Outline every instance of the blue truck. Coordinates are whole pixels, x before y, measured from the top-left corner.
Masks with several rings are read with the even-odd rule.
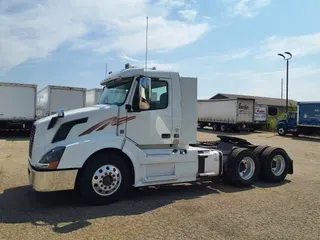
[[[277,131],[280,136],[284,136],[288,133],[292,133],[294,136],[298,136],[300,134],[312,135],[315,134],[320,134],[320,102],[298,102],[297,107],[297,112],[289,112],[287,118],[278,122]]]

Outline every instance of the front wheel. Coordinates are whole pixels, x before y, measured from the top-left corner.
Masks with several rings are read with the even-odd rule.
[[[129,169],[127,165],[124,160],[119,156],[115,154],[98,154],[91,157],[91,158],[86,166],[81,170],[77,185],[80,193],[83,198],[87,203],[96,205],[109,204],[118,200],[128,191],[132,183]]]
[[[257,156],[249,149],[243,148],[239,148],[232,151],[226,163],[227,164],[226,169],[226,180],[233,185],[239,187],[247,187],[253,184],[259,175],[260,171],[260,163]]]
[[[286,130],[284,126],[282,125],[280,125],[277,129],[278,135],[283,136],[287,135],[286,134]]]

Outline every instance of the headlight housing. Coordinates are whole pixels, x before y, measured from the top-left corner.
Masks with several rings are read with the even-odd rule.
[[[66,147],[65,146],[61,146],[52,149],[44,155],[36,166],[37,167],[43,169],[56,169],[59,163],[64,152]]]

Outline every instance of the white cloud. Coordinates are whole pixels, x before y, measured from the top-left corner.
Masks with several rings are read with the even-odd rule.
[[[186,9],[185,10],[181,10],[178,12],[182,18],[186,19],[187,20],[192,22],[196,19],[198,12],[196,10]]]
[[[312,34],[298,36],[282,37],[271,37],[262,42],[262,47],[261,52],[263,52],[256,57],[259,58],[279,58],[276,54],[281,53],[288,51],[292,53],[293,57],[300,56],[305,56],[313,54],[317,54],[320,53],[320,32]]]
[[[249,50],[237,51],[231,52],[229,53],[216,56],[217,59],[221,61],[225,61],[239,59],[249,56],[251,52],[251,50],[247,49]]]
[[[99,53],[105,53],[111,51],[120,51],[128,54],[144,52],[145,39],[145,15],[149,15],[149,51],[169,51],[196,41],[210,30],[209,24],[205,23],[191,24],[184,21],[174,21],[167,19],[171,10],[164,5],[165,1],[152,4],[149,0],[98,0],[94,1],[84,0],[72,0],[40,1],[31,0],[23,9],[18,3],[22,0],[2,0],[0,11],[0,56],[0,70],[10,69],[30,59],[45,58],[63,44],[70,44],[75,49],[83,49],[92,50]],[[178,6],[185,6],[178,3],[183,1],[172,1]]]
[[[241,0],[234,6],[233,11],[233,15],[235,16],[239,16],[248,17],[248,18],[256,16],[259,13],[260,9],[267,7],[271,2],[271,0]]]
[[[186,1],[184,0],[160,0],[159,3],[159,4],[172,7],[181,7],[185,5],[186,3]]]

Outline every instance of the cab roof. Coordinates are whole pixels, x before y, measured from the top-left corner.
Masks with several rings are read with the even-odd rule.
[[[106,79],[102,80],[100,83],[101,85],[105,85],[111,80],[113,80],[119,78],[132,77],[141,75],[145,76],[146,75],[149,77],[156,77],[171,78],[171,75],[175,73],[175,74],[179,74],[176,72],[172,72],[153,69],[147,69],[147,74],[145,73],[145,69],[143,68],[137,68],[129,67],[131,68],[124,69],[120,71],[109,74]]]

